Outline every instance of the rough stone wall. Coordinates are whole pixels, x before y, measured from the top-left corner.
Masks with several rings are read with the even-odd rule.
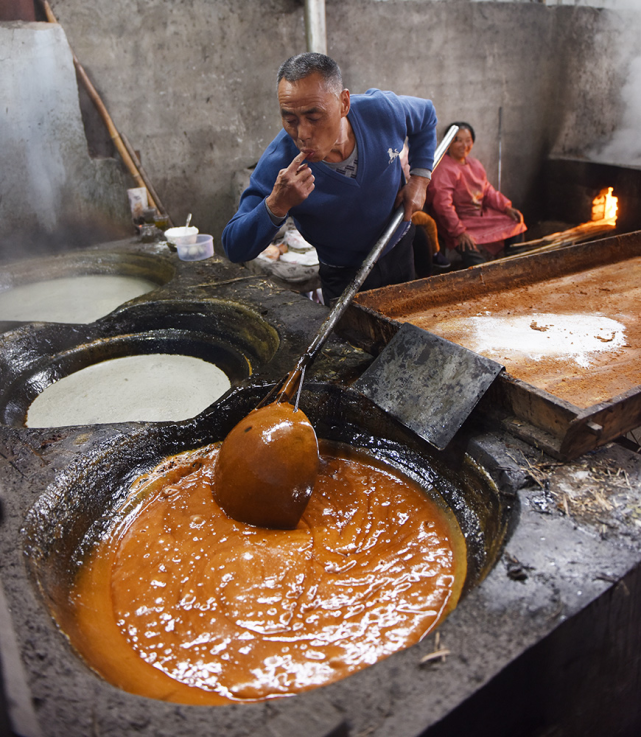
[[[626,9],[626,0],[582,4],[435,0],[326,0],[328,47],[343,68],[347,84],[354,93],[375,86],[433,98],[442,125],[453,119],[468,119],[477,129],[476,155],[484,162],[491,180],[496,184],[498,165],[498,111],[502,108],[502,188],[523,210],[534,212],[541,164],[548,154],[583,156],[603,147],[620,128],[629,106],[621,93],[637,54],[641,13]],[[280,126],[274,92],[274,76],[279,63],[288,56],[305,50],[303,0],[111,0],[107,3],[82,0],[51,0],[51,5],[77,55],[102,96],[117,126],[141,154],[143,163],[164,204],[177,222],[192,211],[194,224],[217,240],[235,205],[234,174],[254,164]]]

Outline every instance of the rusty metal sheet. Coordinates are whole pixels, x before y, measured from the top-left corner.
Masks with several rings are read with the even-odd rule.
[[[406,322],[378,357],[353,386],[432,445],[441,450],[445,448],[503,368],[500,364]]]

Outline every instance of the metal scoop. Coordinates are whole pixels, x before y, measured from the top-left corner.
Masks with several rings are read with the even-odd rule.
[[[306,369],[320,351],[402,220],[404,212],[402,206],[394,214],[385,231],[361,266],[360,270],[335,304],[310,345],[289,374],[275,386],[253,411],[232,429],[221,446],[214,471],[214,497],[221,508],[233,519],[257,526],[292,530],[298,523],[315,485],[319,465],[318,444],[315,432],[308,418],[298,406],[299,398]]]
[[[308,418],[297,406],[306,369],[320,351],[402,221],[405,210],[400,206],[394,213],[387,227],[362,264],[358,272],[329,313],[312,342],[290,373],[279,382],[248,416],[231,431],[221,446],[214,471],[214,497],[221,508],[233,519],[257,526],[290,530],[296,527],[314,488],[319,466],[318,444],[315,432]],[[458,128],[453,127],[435,152],[435,167],[445,153]]]

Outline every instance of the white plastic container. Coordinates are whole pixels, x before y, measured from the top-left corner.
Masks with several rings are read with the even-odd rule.
[[[213,256],[213,236],[204,234],[199,234],[193,243],[187,244],[176,243],[179,259],[187,261],[193,261],[202,260]]]
[[[197,227],[187,227],[184,226],[180,227],[176,227],[166,230],[164,234],[168,241],[177,247],[181,245],[188,245],[195,244],[199,231]]]

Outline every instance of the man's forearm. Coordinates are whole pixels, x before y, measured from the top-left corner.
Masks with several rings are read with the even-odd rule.
[[[401,197],[405,212],[403,219],[409,221],[414,213],[422,209],[425,203],[427,186],[429,185],[429,178],[415,175],[411,175],[407,183],[401,191]]]
[[[268,203],[268,197],[264,202],[269,216],[273,224],[279,226],[279,227],[283,224],[286,219],[287,215],[279,216],[274,213]]]
[[[285,220],[287,216],[288,211],[280,205],[273,191],[265,200],[265,204],[268,210],[268,213],[273,216],[272,221],[276,218],[276,220]]]
[[[281,224],[277,224],[272,221],[265,206],[265,201],[261,200],[257,206],[251,210],[238,212],[227,225],[222,234],[222,244],[226,255],[231,261],[237,263],[254,259],[269,245],[279,231]]]

